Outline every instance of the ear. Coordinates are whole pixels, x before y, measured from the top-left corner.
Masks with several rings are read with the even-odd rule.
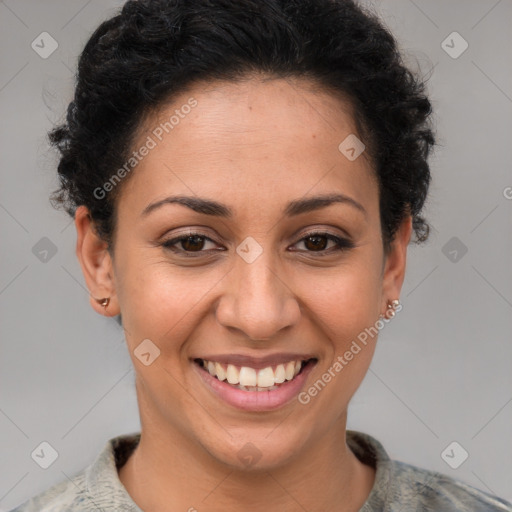
[[[383,273],[381,315],[386,312],[388,302],[400,297],[401,290],[405,275],[407,249],[412,233],[412,216],[407,216],[402,222],[395,234],[394,238],[390,245],[390,249],[385,259]]]
[[[81,205],[76,209],[75,216],[75,225],[77,233],[76,254],[80,264],[88,288],[91,294],[90,299],[90,303],[94,310],[100,314],[106,316],[114,316],[120,313],[118,304],[113,276],[113,266],[111,256],[108,250],[108,244],[97,235],[89,210],[85,206]],[[101,299],[109,297],[110,301],[106,308],[99,304],[95,299]]]

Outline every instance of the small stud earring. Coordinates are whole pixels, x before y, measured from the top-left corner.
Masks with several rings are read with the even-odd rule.
[[[391,319],[392,318],[394,317],[396,313],[396,309],[400,306],[400,302],[399,299],[395,299],[388,304],[387,317],[388,315]]]
[[[399,299],[395,299],[389,302],[388,303],[387,308],[388,308],[384,315],[380,314],[379,319],[388,318],[390,319],[394,317],[396,313],[396,310],[401,304]]]
[[[95,299],[96,301],[97,302],[106,309],[109,304],[110,300],[110,298],[105,298],[101,299]]]

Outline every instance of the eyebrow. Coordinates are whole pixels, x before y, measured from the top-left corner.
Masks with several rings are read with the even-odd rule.
[[[167,204],[180,204],[198,213],[218,217],[229,218],[233,218],[233,211],[226,205],[212,200],[196,197],[178,195],[180,196],[170,196],[158,201],[152,203],[145,207],[141,214],[144,218],[153,211]],[[358,202],[349,196],[342,194],[325,194],[292,201],[288,203],[284,211],[284,215],[290,217],[327,207],[333,204],[338,203],[346,204],[355,208],[363,213],[366,217],[367,213],[364,207]]]

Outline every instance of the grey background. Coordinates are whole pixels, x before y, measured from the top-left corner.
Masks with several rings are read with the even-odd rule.
[[[393,458],[442,472],[512,501],[512,321],[512,187],[512,61],[512,1],[389,0],[369,2],[398,37],[408,63],[426,75],[432,72],[428,90],[434,104],[439,142],[432,164],[433,182],[426,214],[433,227],[428,244],[410,248],[407,273],[402,295],[403,309],[381,335],[369,373],[350,405],[348,427],[366,432],[380,440]],[[89,306],[87,290],[74,252],[76,236],[70,217],[50,206],[47,195],[56,187],[56,155],[48,150],[45,136],[53,124],[60,121],[71,97],[76,59],[93,29],[121,5],[121,1],[76,0],[28,1],[0,1],[0,40],[2,51],[0,82],[1,126],[0,166],[2,185],[0,189],[1,262],[0,289],[1,326],[0,389],[0,509],[8,510],[35,493],[73,475],[91,462],[110,437],[140,429],[132,369],[122,332],[114,320],[97,315]],[[58,450],[58,459],[45,471],[29,455],[44,440]],[[447,466],[440,453],[455,440],[470,454],[458,470]],[[43,60],[30,45],[45,30],[60,45],[52,55]],[[440,44],[455,30],[470,44],[457,59],[448,55]],[[56,254],[37,252],[47,247],[50,239]],[[460,41],[446,43],[459,50]]]

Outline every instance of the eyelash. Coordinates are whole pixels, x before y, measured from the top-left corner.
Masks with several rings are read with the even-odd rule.
[[[346,251],[355,247],[354,243],[347,239],[336,236],[327,232],[315,231],[304,235],[297,243],[299,243],[311,237],[318,236],[324,237],[332,241],[336,244],[336,247],[329,249],[324,249],[320,251],[304,251],[321,257],[340,251]],[[214,250],[189,251],[178,249],[174,246],[180,242],[195,236],[215,243],[215,241],[200,232],[191,232],[186,234],[163,242],[161,245],[166,248],[176,253],[180,253],[187,257],[199,257]]]

